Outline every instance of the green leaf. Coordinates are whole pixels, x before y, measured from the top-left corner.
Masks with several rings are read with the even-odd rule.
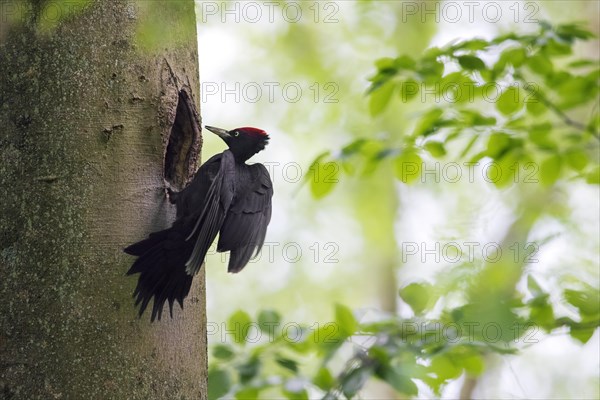
[[[407,80],[400,83],[400,97],[403,102],[407,102],[411,100],[419,94],[419,85],[416,81],[411,79],[407,79]]]
[[[424,114],[421,118],[417,124],[413,133],[414,136],[426,136],[434,132],[434,130],[439,122],[441,117],[443,114],[443,110],[439,108],[433,108]]]
[[[396,178],[405,183],[408,184],[412,183],[419,179],[421,175],[421,171],[423,162],[420,156],[413,151],[408,150],[401,153],[394,161],[394,171]]]
[[[343,338],[351,336],[356,332],[358,324],[351,310],[345,306],[340,304],[335,304],[335,320],[341,334]]]
[[[494,69],[486,69],[478,71],[481,78],[486,83],[490,83],[495,84],[497,80],[500,73],[501,72]],[[479,85],[481,86],[475,86],[474,91],[477,95],[481,96],[483,94],[485,86],[483,85]]]
[[[495,44],[495,45],[503,43],[509,40],[514,41],[524,41],[523,37],[517,35],[516,33],[511,32],[509,33],[498,36],[490,41],[491,44]]]
[[[213,347],[212,352],[213,356],[218,359],[223,360],[229,360],[233,358],[234,354],[234,352],[229,345],[223,344],[218,344]]]
[[[434,60],[438,57],[447,53],[447,51],[443,50],[438,47],[430,47],[425,50],[423,54],[423,58],[429,60]]]
[[[543,161],[540,166],[540,181],[543,185],[547,186],[551,186],[556,182],[560,175],[561,167],[562,163],[561,158],[558,154],[554,154]]]
[[[520,47],[515,48],[513,47],[503,51],[494,67],[494,71],[498,72],[502,72],[505,68],[507,64],[509,64],[517,68],[521,66],[525,62],[526,58],[526,52],[524,48]]]
[[[376,89],[370,93],[369,105],[369,109],[371,116],[375,117],[383,112],[391,99],[394,92],[396,88],[396,83],[392,81],[387,81]]]
[[[294,360],[288,358],[280,357],[278,356],[275,360],[278,364],[284,368],[293,372],[296,373],[298,372],[298,363]]]
[[[392,81],[395,74],[386,73],[385,71],[379,71],[376,75],[368,79],[368,80],[372,82],[368,88],[365,94],[369,95],[388,82]]]
[[[565,158],[570,167],[577,171],[582,171],[588,164],[589,160],[587,154],[583,150],[579,149],[575,149],[565,153]]]
[[[510,135],[502,132],[494,132],[490,137],[488,141],[487,146],[486,154],[490,157],[494,159],[499,159],[503,155],[511,148],[512,142]]]
[[[574,76],[567,79],[560,84],[559,84],[556,90],[560,97],[559,107],[563,109],[568,109],[581,104],[584,104],[596,98],[597,90],[597,85],[583,77]]]
[[[416,385],[409,376],[403,374],[398,371],[399,368],[389,367],[391,368],[387,368],[383,374],[383,379],[398,392],[410,396],[414,396],[418,395],[418,389]]]
[[[572,79],[573,79],[574,75],[566,71],[561,71],[553,74],[549,77],[547,77],[547,85],[554,89],[567,82]]]
[[[444,71],[444,64],[438,61],[432,57],[426,57],[422,59],[420,64],[418,68],[418,72],[422,79],[426,83],[433,83],[437,82],[441,78]]]
[[[547,108],[542,102],[535,98],[530,98],[526,103],[526,109],[528,113],[534,116],[538,116],[543,114],[547,112]]]
[[[394,60],[394,64],[396,67],[400,69],[413,70],[416,68],[416,62],[410,56],[406,55],[403,55]]]
[[[577,340],[583,344],[586,344],[593,335],[595,331],[595,329],[591,328],[577,328],[571,327],[570,330],[570,336]]]
[[[235,399],[238,400],[259,400],[260,389],[250,387],[246,387],[236,393],[235,395]]]
[[[584,344],[586,344],[593,335],[596,329],[600,326],[600,322],[598,319],[598,315],[596,315],[592,322],[592,324],[588,323],[579,323],[572,320],[566,317],[566,322],[562,323],[565,325],[570,327],[570,336]]]
[[[450,358],[442,354],[443,355],[434,356],[431,361],[430,370],[436,374],[440,379],[447,380],[454,379],[460,376],[462,370],[452,362]]]
[[[342,335],[340,325],[336,322],[330,322],[319,326],[318,329],[312,330],[312,332],[304,342],[308,347],[310,349],[316,349],[321,356],[322,354],[322,365],[325,365],[326,363],[345,342],[346,336]]]
[[[587,284],[584,290],[577,290],[567,289],[564,293],[565,299],[572,305],[576,307],[583,316],[595,316],[600,314],[600,292]]]
[[[208,400],[216,400],[221,397],[222,397],[228,393],[231,387],[231,379],[229,374],[226,370],[216,369],[210,369],[208,375]]]
[[[261,310],[258,316],[258,325],[261,331],[266,332],[264,333],[274,334],[279,325],[281,320],[281,316],[277,311],[271,310]]]
[[[471,124],[474,126],[491,126],[495,125],[497,121],[495,117],[486,116],[481,114],[476,113],[473,118]]]
[[[318,160],[311,165],[309,170],[310,186],[313,197],[318,199],[325,196],[331,192],[339,181],[339,176],[340,164],[334,161],[325,162]]]
[[[505,58],[507,63],[509,63],[515,67],[520,67],[526,61],[527,55],[525,49],[521,47],[515,48],[508,49],[503,52],[501,57]]]
[[[308,393],[306,389],[302,388],[298,390],[287,390],[288,385],[286,383],[286,388],[283,392],[287,399],[292,400],[308,400],[309,398]]]
[[[576,24],[566,24],[557,26],[555,30],[558,36],[565,40],[571,41],[575,39],[580,39],[585,40],[596,37],[593,33],[587,30]]]
[[[355,140],[344,146],[341,150],[341,154],[342,158],[348,157],[357,153],[361,151],[362,147],[368,142],[367,139],[361,138]]]
[[[455,367],[463,369],[471,376],[479,376],[484,370],[484,360],[482,355],[474,348],[466,346],[456,346],[451,348],[446,354],[446,357]]]
[[[580,59],[582,60],[577,60],[569,63],[567,67],[574,68],[578,68],[595,67],[598,65],[597,61],[589,60],[591,59]]]
[[[475,163],[479,162],[479,161],[487,156],[487,152],[486,151],[482,151],[473,155],[468,161],[468,163],[474,164]]]
[[[426,150],[434,157],[438,158],[442,157],[446,155],[446,151],[443,143],[436,141],[428,141],[424,146],[425,150]]]
[[[252,321],[249,315],[245,311],[239,310],[232,315],[231,314],[227,324],[229,332],[233,332],[233,337],[235,342],[239,344],[244,344],[247,336],[251,327]]]
[[[317,372],[312,381],[315,385],[324,391],[327,391],[333,387],[335,383],[335,379],[329,370],[325,367],[321,367]]]
[[[529,139],[535,144],[542,148],[547,149],[555,149],[556,145],[549,137],[552,130],[552,123],[541,123],[529,127],[528,129]]]
[[[463,50],[478,51],[486,49],[490,44],[487,40],[479,38],[474,38],[474,39],[463,41],[452,46],[451,47],[454,51],[459,50]]]
[[[474,353],[472,353],[464,357],[461,361],[463,367],[468,374],[472,376],[478,376],[482,374],[485,368],[485,364],[483,359],[481,355]]]
[[[572,48],[570,44],[561,41],[550,39],[542,46],[542,52],[549,56],[559,56],[568,55],[572,53]]]
[[[433,288],[430,283],[418,283],[414,282],[400,289],[399,293],[402,300],[409,305],[416,315],[419,315],[428,309],[431,304]]]
[[[336,323],[328,323],[321,326],[317,329],[312,331],[311,337],[306,342],[318,344],[321,347],[327,351],[330,349],[339,347],[343,343],[343,339],[340,333],[340,326]]]
[[[556,323],[554,315],[553,308],[549,302],[549,295],[545,292],[542,289],[532,276],[529,274],[527,282],[529,292],[534,296],[527,304],[530,308],[530,319],[535,325],[539,326],[548,331],[552,330],[555,327]],[[525,330],[520,330],[521,334],[526,334]]]
[[[556,323],[552,306],[548,303],[547,299],[548,295],[540,296],[538,301],[531,304],[531,308],[530,317],[531,321],[536,325],[545,329],[549,331],[554,327]]]
[[[518,304],[513,305],[504,300],[508,295],[512,297],[508,288],[511,284],[514,291],[514,283],[520,275],[512,274],[507,274],[506,269],[492,266],[484,270],[483,276],[479,276],[474,286],[470,290],[470,298],[477,298],[479,302],[471,302],[450,311],[450,317],[461,326],[462,333],[469,329],[469,343],[473,345],[473,341],[480,341],[481,345],[487,347],[495,343],[501,345],[500,341],[507,342],[514,340],[513,326],[520,321],[520,317],[516,315],[515,310]],[[492,322],[498,329],[493,332],[484,327]],[[478,324],[469,328],[467,324],[477,323]],[[509,347],[506,351],[513,351]]]
[[[452,103],[463,103],[469,101],[473,101],[475,97],[476,87],[475,82],[462,71],[457,71],[444,76],[439,83],[439,92],[441,95],[443,100]]]
[[[248,360],[242,364],[238,365],[236,368],[239,374],[240,381],[243,383],[246,383],[253,379],[256,375],[257,376],[261,366],[260,361],[255,355]]]
[[[387,147],[387,144],[380,140],[369,140],[361,147],[360,152],[362,159],[357,162],[355,160],[355,165],[360,168],[360,172],[364,177],[374,172],[379,163],[390,155],[395,153],[395,151]]]
[[[544,55],[540,53],[532,56],[527,59],[526,64],[532,72],[542,76],[549,76],[553,71],[553,66],[551,61]]]
[[[537,116],[541,115],[546,112],[547,112],[548,108],[542,101],[540,95],[538,86],[534,84],[528,84],[524,87],[527,91],[527,95],[524,100],[526,107],[527,112],[532,115]]]
[[[496,103],[496,108],[504,115],[510,115],[518,111],[522,108],[523,104],[522,100],[522,95],[517,87],[511,86],[506,89],[499,97]]]
[[[465,127],[478,126],[486,126],[495,125],[497,121],[496,118],[484,115],[477,111],[469,110],[459,110],[463,120],[463,124]]]
[[[510,149],[501,155],[496,161],[495,165],[490,165],[485,171],[489,180],[498,188],[503,188],[508,186],[517,180],[518,172],[521,168],[520,163],[520,152],[514,149]],[[511,139],[511,145],[515,145],[517,142]]]
[[[390,360],[390,352],[393,353],[394,349],[392,348],[379,345],[376,344],[368,348],[368,356],[382,365],[389,364]],[[383,333],[386,327],[379,325],[377,323],[361,327],[363,331],[373,333]],[[375,372],[377,376],[382,376],[381,374],[382,370],[378,369]]]
[[[385,57],[375,61],[375,65],[379,71],[380,70],[396,69],[396,64],[395,59],[389,57]]]
[[[468,70],[482,70],[486,69],[486,66],[484,62],[479,58],[475,56],[469,55],[464,55],[457,58],[460,65],[462,67]]]

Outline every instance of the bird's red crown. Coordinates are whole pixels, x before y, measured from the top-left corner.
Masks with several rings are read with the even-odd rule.
[[[238,131],[244,132],[248,135],[258,137],[268,137],[267,133],[264,130],[252,127],[241,127],[236,129]]]

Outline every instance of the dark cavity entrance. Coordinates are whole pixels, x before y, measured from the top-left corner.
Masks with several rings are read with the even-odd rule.
[[[182,88],[179,92],[175,118],[169,135],[167,147],[165,155],[164,172],[164,177],[171,187],[177,190],[182,190],[194,174],[199,151],[200,124],[198,114],[192,99],[186,90]]]

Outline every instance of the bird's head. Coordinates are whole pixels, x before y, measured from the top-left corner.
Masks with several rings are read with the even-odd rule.
[[[227,130],[210,126],[205,126],[206,129],[214,133],[224,140],[237,160],[245,161],[260,151],[263,150],[268,143],[269,137],[265,131],[257,128],[249,127],[244,127],[238,128],[228,131]]]

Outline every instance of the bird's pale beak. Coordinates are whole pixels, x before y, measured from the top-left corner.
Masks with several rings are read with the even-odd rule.
[[[205,126],[206,129],[212,132],[220,137],[224,140],[231,138],[227,130],[210,126]]]

